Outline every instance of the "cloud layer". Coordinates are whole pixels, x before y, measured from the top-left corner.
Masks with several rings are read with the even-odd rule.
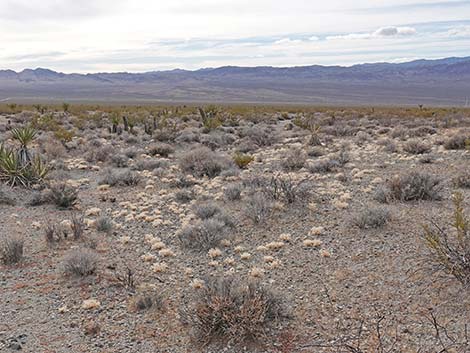
[[[470,1],[416,0],[331,0],[327,2],[296,0],[200,0],[177,0],[173,1],[151,0],[43,0],[39,2],[27,0],[1,0],[0,5],[0,67],[20,70],[25,68],[44,67],[66,72],[139,71],[180,68],[193,69],[212,66],[233,65],[253,66],[258,65],[288,66],[293,65],[325,64],[330,65],[382,61],[399,61],[403,58],[458,56],[470,55]]]

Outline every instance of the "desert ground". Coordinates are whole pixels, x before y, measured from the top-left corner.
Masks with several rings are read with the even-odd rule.
[[[354,352],[469,352],[470,296],[470,110],[423,107],[353,107],[195,106],[14,105],[0,105],[0,301],[0,351],[45,352]]]

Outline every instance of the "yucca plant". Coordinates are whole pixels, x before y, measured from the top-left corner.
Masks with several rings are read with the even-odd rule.
[[[200,108],[198,108],[200,116],[201,116],[202,122],[205,129],[210,130],[214,129],[218,127],[222,124],[222,122],[218,116],[219,112],[218,107],[212,105],[205,108],[206,109]]]
[[[20,143],[20,149],[18,152],[19,160],[20,164],[24,166],[30,163],[31,159],[28,148],[28,145],[36,138],[37,134],[37,130],[29,126],[24,127],[12,129],[11,134],[12,132],[12,137]]]
[[[431,226],[427,225],[423,226],[424,230],[423,235],[424,240],[431,252],[438,269],[440,269],[452,275],[466,287],[470,287],[470,220],[465,216],[463,208],[463,197],[461,193],[456,193],[453,198],[454,206],[455,207],[452,224],[453,232],[450,232],[433,222]]]

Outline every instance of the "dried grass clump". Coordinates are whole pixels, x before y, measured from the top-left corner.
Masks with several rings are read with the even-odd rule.
[[[358,213],[354,216],[353,220],[353,224],[358,227],[362,229],[379,228],[383,226],[388,222],[390,218],[390,214],[389,210],[383,207],[379,207],[369,206],[369,207]]]
[[[95,252],[91,250],[87,249],[75,249],[68,253],[65,258],[63,264],[64,272],[67,274],[76,276],[80,277],[84,277],[89,275],[93,275],[96,271],[98,263],[98,258]]]
[[[200,177],[206,176],[210,178],[213,178],[217,176],[225,169],[229,167],[228,161],[218,155],[206,147],[202,147],[188,152],[181,157],[180,162],[180,167],[184,172],[189,173],[195,176]]]
[[[406,142],[404,146],[403,145],[403,150],[408,153],[417,155],[418,154],[422,154],[427,153],[431,151],[431,146],[428,144],[419,140],[411,140],[407,142]]]
[[[440,193],[442,189],[441,179],[429,174],[415,171],[407,174],[396,176],[390,179],[384,187],[379,187],[375,196],[376,200],[382,202],[399,201],[403,202],[410,201],[418,201],[422,200],[426,201],[441,200],[441,195]]]
[[[215,278],[207,280],[205,286],[197,290],[190,304],[182,311],[182,320],[184,324],[190,325],[193,330],[194,337],[200,345],[206,346],[216,341],[227,344],[231,343],[262,342],[267,338],[269,330],[277,323],[288,318],[284,306],[279,298],[270,291],[256,282],[252,281],[246,282],[227,277],[228,278]]]
[[[466,287],[470,287],[470,221],[464,213],[463,206],[463,197],[461,193],[456,193],[453,200],[455,209],[452,224],[453,231],[451,233],[434,222],[429,225],[424,226],[423,238],[431,253],[432,259],[437,270],[442,270],[453,276]]]
[[[8,265],[14,264],[19,262],[23,257],[24,240],[17,236],[7,236],[0,239],[0,258],[3,264]]]

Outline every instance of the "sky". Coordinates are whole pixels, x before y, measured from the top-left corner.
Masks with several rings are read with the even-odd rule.
[[[44,0],[0,0],[0,69],[20,70],[41,67],[67,73],[120,72],[139,72],[177,69],[195,69],[230,65],[251,66],[348,65],[371,62],[401,62],[424,58],[430,59],[454,56],[470,56],[470,0],[293,0]]]

